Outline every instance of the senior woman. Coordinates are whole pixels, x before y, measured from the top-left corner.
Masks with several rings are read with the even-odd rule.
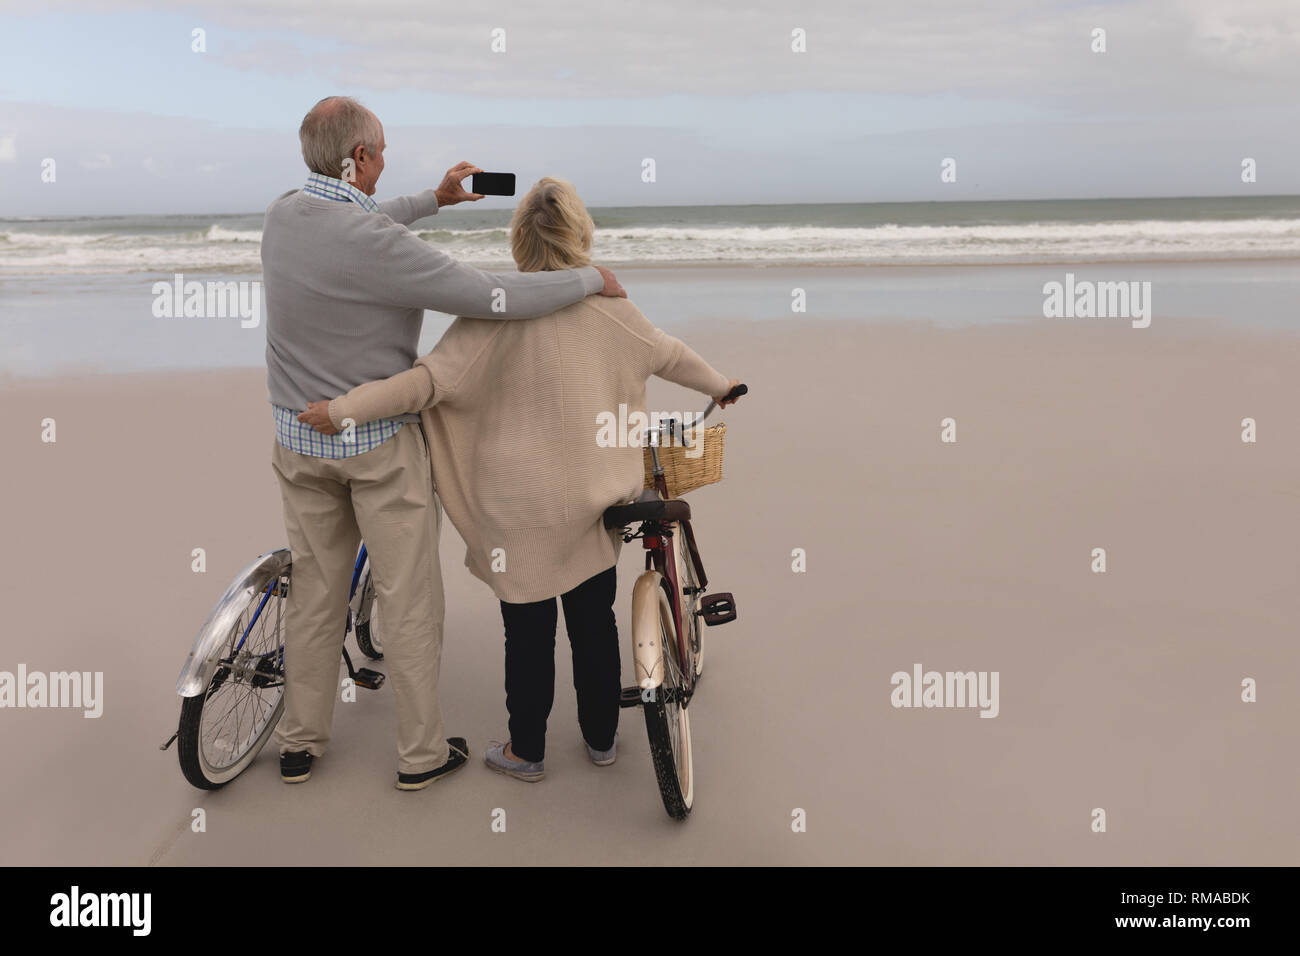
[[[467,544],[466,566],[493,589],[500,602],[505,634],[505,679],[509,740],[485,751],[490,768],[528,782],[544,776],[545,731],[553,700],[556,597],[562,601],[571,649],[580,727],[592,761],[602,766],[614,763],[621,679],[614,600],[620,535],[603,528],[602,515],[609,506],[634,499],[644,485],[640,447],[611,447],[598,441],[597,416],[645,410],[647,378],[658,376],[721,400],[738,381],[721,375],[681,341],[657,329],[629,300],[592,297],[529,322],[457,318],[434,349],[410,370],[357,388],[331,401],[313,403],[299,419],[329,434],[346,424],[419,411],[428,437],[436,488],[447,513]],[[511,249],[519,271],[532,273],[588,265],[594,226],[572,184],[548,177],[539,181],[522,200],[511,223]]]

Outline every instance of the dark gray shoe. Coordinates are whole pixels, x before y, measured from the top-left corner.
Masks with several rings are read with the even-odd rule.
[[[506,757],[504,752],[509,742],[504,743],[495,743],[485,753],[485,761],[491,769],[509,776],[528,782],[537,782],[544,778],[544,761],[534,762],[515,760]]]
[[[617,731],[614,742],[608,750],[602,751],[598,751],[594,749],[588,744],[586,746],[591,761],[597,766],[608,766],[612,764],[616,761],[617,753]]]

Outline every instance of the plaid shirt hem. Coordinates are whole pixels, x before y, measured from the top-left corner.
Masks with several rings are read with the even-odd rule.
[[[297,420],[298,412],[273,404],[277,443],[288,450],[314,457],[329,459],[344,459],[363,454],[374,449],[397,433],[406,422],[393,419],[381,419],[354,426],[350,436],[345,432],[332,435],[326,435]]]

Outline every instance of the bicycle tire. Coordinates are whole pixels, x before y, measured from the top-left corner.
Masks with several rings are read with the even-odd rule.
[[[700,594],[687,595],[685,588],[698,588],[698,582],[685,535],[679,522],[672,525],[672,537],[678,580],[678,599],[681,612],[680,618],[687,630],[687,636],[691,643],[691,654],[694,665],[694,676],[697,682],[702,675],[704,666],[703,629],[696,612]]]
[[[688,708],[669,700],[682,683],[681,669],[674,652],[676,638],[668,596],[663,589],[656,592],[659,603],[659,637],[664,654],[664,682],[654,690],[651,700],[643,701],[642,706],[652,760],[661,797],[666,811],[671,818],[681,821],[687,818],[693,806],[694,788],[693,763]],[[675,741],[673,731],[675,724],[677,730]],[[643,635],[634,635],[634,641]]]
[[[368,565],[363,580],[354,630],[357,644],[360,651],[368,658],[376,661],[383,660],[384,656],[380,635],[381,630],[377,624],[375,594],[371,573]]]
[[[260,740],[246,752],[240,763],[224,779],[212,780],[205,774],[197,746],[186,746],[186,737],[196,741],[201,729],[201,718],[203,705],[206,701],[204,696],[184,698],[178,729],[178,754],[182,772],[186,780],[196,788],[206,790],[217,790],[240,774],[258,755],[269,739],[280,719],[283,709],[283,694],[280,698]]]

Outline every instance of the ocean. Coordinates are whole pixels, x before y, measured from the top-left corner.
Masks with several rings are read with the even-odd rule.
[[[1166,199],[593,208],[595,258],[607,264],[790,264],[807,263],[920,265],[1300,258],[1300,196]],[[258,273],[261,213],[238,215],[188,215],[97,218],[0,218],[0,277],[152,272]],[[419,236],[464,262],[489,267],[509,266],[509,210],[482,210],[464,204],[413,226]]]
[[[594,260],[616,269],[631,298],[652,321],[679,334],[708,320],[917,321],[944,326],[1005,322],[1043,322],[1043,283],[1063,281],[1069,272],[1084,280],[1152,283],[1155,330],[1194,319],[1300,331],[1300,196],[1281,197],[815,205],[594,208]],[[261,215],[193,215],[103,218],[0,218],[0,377],[261,365],[265,346],[264,323],[248,329],[235,319],[155,316],[153,284],[161,280],[258,280]],[[508,270],[508,211],[461,206],[413,225],[419,236],[463,262]],[[430,348],[452,317],[427,312],[420,350]],[[792,307],[799,289],[805,308]]]

